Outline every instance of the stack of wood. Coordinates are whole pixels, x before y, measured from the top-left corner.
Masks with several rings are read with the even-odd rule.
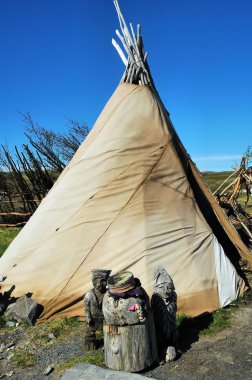
[[[241,196],[242,192],[246,193],[245,207],[247,205],[251,196],[252,186],[252,166],[248,165],[251,155],[249,151],[242,157],[240,164],[234,171],[213,193],[221,207],[225,210],[227,216],[238,232],[245,244],[252,250],[252,215],[248,212],[244,208],[239,201],[239,197]]]

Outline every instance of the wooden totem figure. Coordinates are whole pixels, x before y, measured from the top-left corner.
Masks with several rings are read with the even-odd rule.
[[[96,269],[92,271],[92,280],[93,288],[87,292],[84,298],[84,315],[86,323],[86,327],[85,346],[87,350],[94,350],[97,346],[96,331],[103,331],[103,320],[104,318],[102,310],[102,305],[103,299],[106,289],[107,281],[111,272],[111,270]]]
[[[175,347],[178,337],[178,332],[176,324],[177,297],[172,279],[167,272],[162,266],[158,266],[154,272],[154,292],[151,300],[151,304],[154,316],[155,325],[158,349],[159,360],[160,364],[164,364],[166,362],[173,361],[176,357],[176,351]]]
[[[108,279],[108,290],[104,296],[103,307],[103,311],[105,320],[104,327],[104,341],[105,363],[108,367],[114,370],[121,370],[131,372],[138,372],[151,365],[156,361],[157,357],[155,330],[149,303],[149,298],[146,292],[141,286],[139,279],[135,278],[131,272],[119,272]]]

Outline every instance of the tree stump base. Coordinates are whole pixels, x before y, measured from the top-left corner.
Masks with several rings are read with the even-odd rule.
[[[157,352],[156,339],[153,322],[153,318],[148,318],[146,322],[134,325],[118,326],[104,324],[104,343],[105,363],[108,368],[119,371],[136,372],[140,371],[152,365],[157,360]]]

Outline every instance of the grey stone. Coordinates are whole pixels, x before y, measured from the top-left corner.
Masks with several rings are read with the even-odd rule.
[[[14,373],[14,371],[9,371],[8,373],[7,371],[5,375],[8,377],[11,377]]]
[[[176,356],[176,351],[174,347],[172,346],[168,346],[166,353],[166,362],[170,362],[175,360]]]
[[[4,343],[3,342],[0,346],[0,353],[4,352],[4,351],[6,347]]]
[[[48,336],[49,339],[51,340],[56,339],[56,336],[52,333],[51,332]]]
[[[147,378],[143,376],[136,374],[120,371],[115,371],[102,368],[91,364],[85,363],[80,363],[72,368],[67,370],[63,375],[61,379],[62,380],[118,380],[142,380]],[[148,378],[153,380],[153,378]]]
[[[8,361],[12,359],[14,355],[14,353],[12,352],[10,353],[6,356],[6,357]]]
[[[41,309],[40,305],[35,301],[25,295],[21,297],[13,304],[9,305],[4,315],[6,319],[10,320],[11,321],[23,322],[27,322],[31,325],[34,324],[37,318],[40,313]]]
[[[54,369],[54,367],[50,365],[45,369],[44,374],[45,376],[49,375]]]
[[[6,324],[7,327],[15,327],[16,326],[15,322],[11,321],[7,321]]]
[[[5,347],[7,349],[14,348],[15,344],[14,342],[12,342],[8,343]]]

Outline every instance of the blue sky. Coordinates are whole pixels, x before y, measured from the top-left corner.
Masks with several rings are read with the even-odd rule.
[[[252,142],[252,21],[252,0],[121,0],[120,4],[127,22],[140,23],[154,81],[162,99],[168,110],[177,131],[188,152],[201,170],[229,170]],[[19,112],[29,112],[37,123],[47,128],[64,131],[68,117],[83,122],[91,128],[120,80],[124,67],[112,45],[111,40],[118,25],[117,17],[112,0],[0,0],[0,144],[19,145],[25,142],[24,127]]]

